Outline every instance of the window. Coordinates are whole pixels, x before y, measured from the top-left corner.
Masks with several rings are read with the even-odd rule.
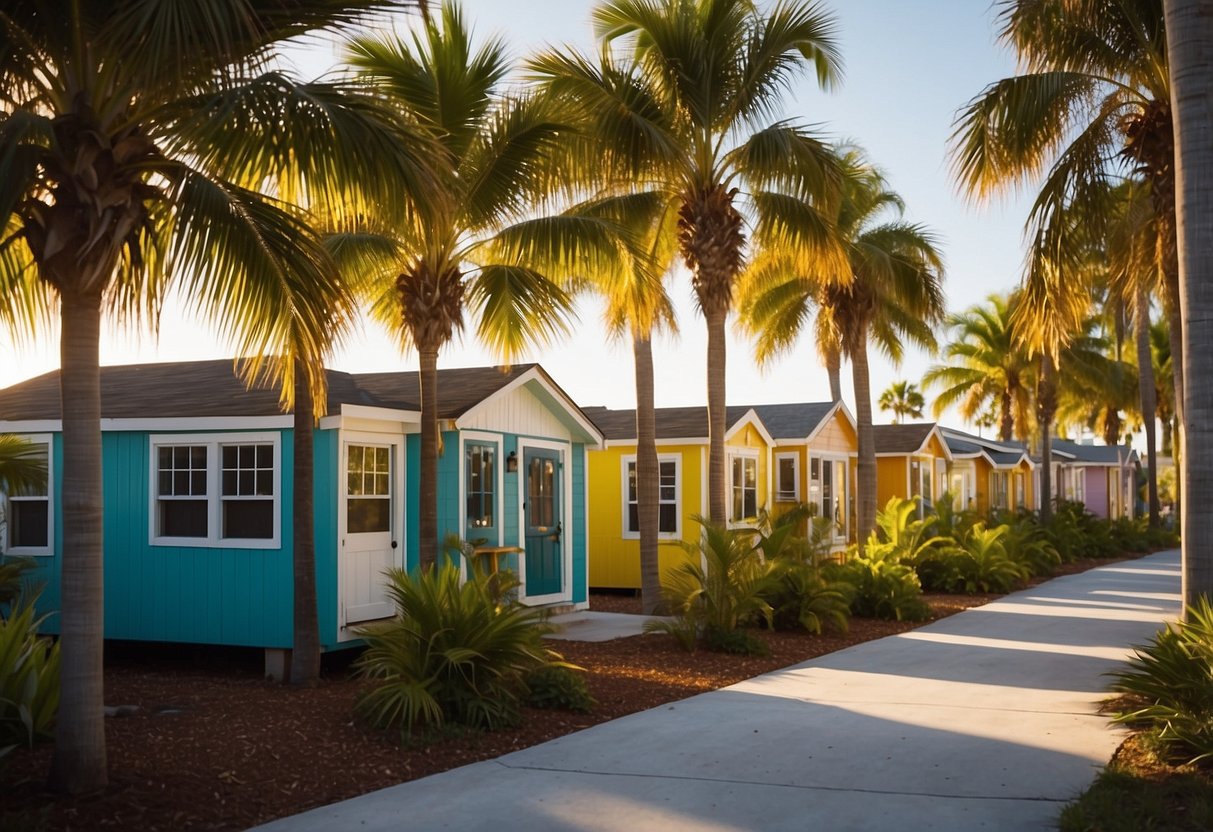
[[[1015,473],[1015,492],[1016,508],[1023,509],[1026,505],[1026,486],[1025,475],[1022,473]]]
[[[0,536],[0,551],[10,554],[29,555],[48,555],[53,553],[52,540],[52,514],[50,497],[51,489],[50,443],[49,438],[44,441],[31,441],[30,456],[42,463],[47,471],[47,480],[37,488],[15,491],[7,496],[7,518],[0,504],[0,527],[7,521],[7,536]]]
[[[679,456],[660,456],[658,460],[659,479],[658,484],[658,533],[663,536],[676,537],[680,535],[679,523],[680,461]],[[624,489],[624,498],[625,536],[634,537],[639,534],[639,505],[636,460],[634,456],[624,457],[625,476]]]
[[[757,458],[748,456],[732,456],[730,466],[731,478],[730,482],[732,500],[730,518],[734,523],[757,517]]]
[[[990,477],[991,490],[990,497],[990,505],[992,509],[1004,509],[1009,508],[1008,497],[1008,482],[1009,474],[1006,472],[991,472]]]
[[[496,445],[468,443],[465,450],[466,464],[465,478],[466,492],[466,513],[468,528],[483,530],[495,527]]]
[[[152,492],[151,535],[153,544],[168,545],[261,548],[277,547],[280,534],[280,441],[277,434],[234,434],[219,436],[199,434],[184,436],[153,436],[151,440]]]
[[[391,531],[391,448],[386,446],[351,445],[347,448],[347,532],[353,534],[387,532]]]
[[[776,501],[795,502],[800,499],[799,468],[799,453],[777,453],[776,458],[776,493],[775,497]]]

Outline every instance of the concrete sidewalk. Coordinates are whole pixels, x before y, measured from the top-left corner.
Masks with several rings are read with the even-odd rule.
[[[1172,551],[1055,580],[905,634],[870,642],[713,692],[616,720],[535,747],[273,822],[263,830],[535,830],[1015,830],[1052,828],[1060,808],[1087,786],[1122,738],[1096,710],[1111,670],[1179,609],[1179,553]]]

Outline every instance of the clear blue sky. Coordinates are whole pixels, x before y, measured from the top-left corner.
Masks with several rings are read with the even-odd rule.
[[[949,177],[946,149],[954,112],[988,83],[1014,72],[1013,56],[995,43],[993,10],[981,0],[835,0],[826,4],[837,17],[846,73],[841,87],[825,94],[807,80],[789,98],[785,115],[814,123],[829,136],[862,143],[905,200],[909,219],[929,225],[941,237],[948,266],[946,289],[950,308],[958,311],[1018,282],[1022,258],[1021,231],[1027,203],[1020,198],[977,208],[959,198]],[[606,341],[597,304],[585,301],[574,338],[525,358],[539,361],[580,404],[630,407],[634,399],[630,345]],[[590,48],[589,0],[467,0],[464,11],[479,35],[500,34],[520,57],[544,45],[568,44]],[[730,404],[828,399],[826,377],[809,342],[763,371],[754,368],[749,344],[733,335],[729,343],[728,384]],[[703,404],[705,339],[702,320],[696,315],[685,274],[674,280],[671,291],[678,304],[681,334],[658,342],[655,356],[658,406]],[[102,347],[102,363],[215,358],[230,354],[206,328],[171,305],[158,338],[146,333],[109,332]],[[402,356],[372,323],[332,363],[349,371],[415,369],[415,355]],[[49,338],[31,346],[0,341],[0,387],[57,367],[57,342]],[[872,386],[875,395],[898,377],[918,381],[930,359],[911,353],[899,371],[874,355]],[[313,43],[290,54],[307,75],[321,74],[334,66],[335,52],[329,45]],[[495,362],[469,338],[443,353],[439,366],[469,366]],[[844,384],[850,404],[849,368],[844,366]]]

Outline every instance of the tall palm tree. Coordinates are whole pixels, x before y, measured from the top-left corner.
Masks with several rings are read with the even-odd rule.
[[[573,211],[615,222],[627,237],[631,256],[622,264],[603,273],[586,275],[593,288],[605,299],[605,315],[608,332],[617,337],[629,334],[632,342],[636,390],[636,478],[641,574],[642,611],[647,615],[658,612],[662,599],[658,552],[659,523],[659,466],[656,445],[653,354],[651,342],[654,332],[676,330],[673,307],[665,288],[665,279],[674,265],[677,216],[659,193],[650,191],[607,195],[584,202]]]
[[[417,193],[402,218],[387,217],[380,223],[393,240],[395,252],[363,277],[374,315],[419,355],[421,399],[420,562],[423,569],[434,565],[439,543],[437,520],[438,401],[437,364],[440,351],[463,329],[466,311],[473,312],[477,336],[508,363],[526,346],[544,343],[565,332],[573,301],[561,283],[567,273],[589,267],[593,261],[609,262],[616,245],[611,224],[596,217],[567,213],[538,216],[544,200],[560,188],[566,152],[562,146],[571,128],[565,113],[547,96],[508,93],[506,84],[511,67],[504,41],[493,39],[476,48],[458,6],[448,2],[408,40],[396,36],[360,37],[350,42],[347,57],[362,79],[375,85],[396,107],[402,122],[417,121],[438,133],[441,149],[434,163],[439,169],[439,185],[432,194]]]
[[[870,342],[896,362],[901,359],[904,340],[932,350],[936,345],[933,327],[944,318],[943,265],[934,236],[926,228],[901,220],[904,207],[899,197],[887,187],[885,179],[855,148],[845,148],[839,164],[844,172],[842,198],[833,226],[848,259],[846,279],[822,280],[815,271],[807,275],[776,259],[762,262],[746,276],[743,304],[745,326],[757,336],[757,355],[770,355],[790,347],[800,330],[788,331],[790,309],[794,312],[793,322],[803,321],[799,311],[816,302],[819,332],[824,326],[837,334],[841,355],[851,360],[859,441],[857,515],[859,540],[865,540],[876,524],[876,466],[868,356]]]
[[[1111,221],[1115,213],[1107,208],[1108,185],[1136,173],[1147,186],[1158,228],[1157,263],[1163,278],[1163,299],[1174,333],[1172,347],[1177,369],[1182,369],[1175,228],[1174,173],[1170,83],[1161,0],[999,0],[1000,38],[1015,50],[1025,71],[991,84],[960,111],[953,140],[954,171],[963,188],[978,199],[1044,177],[1028,220],[1031,259],[1024,286],[1045,343],[1059,343],[1083,316],[1090,300],[1089,285],[1074,276],[1088,236],[1102,234],[1098,224]],[[1079,226],[1065,218],[1075,207],[1087,220]],[[1176,398],[1182,400],[1183,372],[1175,374]],[[1047,268],[1039,259],[1047,254],[1054,264]],[[1053,316],[1053,323],[1042,324],[1043,316]]]
[[[342,84],[301,84],[272,66],[274,44],[310,30],[348,26],[372,9],[404,5],[383,0],[283,3],[273,0],[176,4],[123,0],[105,4],[43,0],[7,4],[0,16],[0,210],[6,232],[0,251],[0,302],[6,322],[32,322],[39,302],[52,304],[61,322],[61,397],[74,405],[63,412],[63,540],[61,634],[62,687],[51,780],[56,789],[84,793],[104,786],[107,778],[102,712],[102,505],[98,344],[104,309],[126,320],[155,319],[161,302],[174,283],[202,309],[227,325],[245,354],[255,355],[278,343],[286,320],[252,320],[268,300],[285,292],[284,274],[322,280],[324,255],[302,211],[253,187],[266,175],[295,174],[289,193],[304,193],[358,209],[371,202],[392,202],[400,193],[383,182],[424,185],[425,150],[401,140],[374,102]]]
[[[1170,349],[1171,342],[1168,323],[1165,319],[1151,324],[1149,331],[1150,362],[1153,368],[1158,417],[1161,423],[1161,450],[1164,455],[1172,456],[1174,452],[1173,446],[1175,434],[1174,387],[1171,377],[1173,372]]]
[[[957,406],[964,419],[974,420],[991,408],[997,412],[998,437],[1005,442],[1015,437],[1026,441],[1033,429],[1032,405],[1033,367],[1027,354],[1015,341],[1012,334],[1012,317],[1014,310],[1010,298],[991,294],[985,304],[976,305],[962,313],[950,315],[945,322],[952,333],[942,352],[944,361],[929,368],[923,378],[924,386],[942,388],[936,396],[933,410],[937,419],[948,407]]]
[[[708,329],[707,384],[709,444],[709,517],[717,523],[727,520],[725,453],[725,324],[733,305],[734,286],[748,259],[775,244],[843,275],[841,252],[832,245],[828,219],[820,209],[831,185],[832,163],[827,148],[800,125],[774,118],[790,81],[811,70],[823,86],[832,86],[841,72],[832,19],[816,2],[784,0],[766,12],[750,0],[608,0],[591,13],[596,33],[619,60],[608,65],[565,51],[550,51],[530,60],[530,71],[558,95],[581,104],[582,114],[607,151],[591,161],[616,178],[663,194],[678,215],[677,242]],[[752,229],[747,250],[746,213]]]
[[[1190,431],[1185,421],[1182,492],[1188,506],[1206,506],[1213,495],[1213,437],[1210,426],[1213,407],[1213,369],[1205,360],[1213,351],[1213,230],[1209,227],[1213,211],[1213,143],[1209,139],[1209,126],[1213,121],[1208,92],[1213,86],[1213,19],[1206,3],[1189,0],[1165,0],[1166,20],[1171,37],[1168,49],[1174,87],[1179,205],[1178,223],[1179,267],[1187,365],[1176,363],[1176,370],[1185,372],[1183,413],[1189,414]],[[1183,520],[1183,596],[1186,605],[1194,604],[1199,596],[1213,597],[1213,524],[1208,511],[1186,511]]]
[[[893,423],[900,423],[902,418],[921,419],[924,413],[925,401],[922,394],[914,383],[902,380],[892,383],[881,395],[878,403],[881,410],[893,413]]]

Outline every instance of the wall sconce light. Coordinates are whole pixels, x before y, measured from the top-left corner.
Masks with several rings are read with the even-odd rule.
[[[518,469],[518,459],[515,451],[511,451],[508,455],[506,461],[506,471],[510,473],[516,473]]]

